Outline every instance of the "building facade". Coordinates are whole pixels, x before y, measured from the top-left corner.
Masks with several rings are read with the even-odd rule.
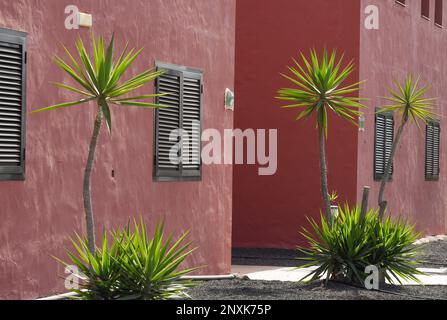
[[[244,247],[294,248],[298,244],[304,244],[299,235],[300,228],[307,224],[306,216],[318,217],[321,206],[318,136],[314,119],[296,123],[297,110],[280,109],[282,102],[275,99],[277,90],[290,84],[279,74],[288,72],[286,66],[293,64],[292,57],[298,57],[300,51],[307,54],[310,49],[336,48],[359,65],[360,37],[360,2],[355,0],[317,1],[296,1],[290,0],[268,1],[245,0],[237,2],[236,35],[236,94],[235,128],[270,128],[278,130],[277,174],[269,176],[259,176],[255,168],[244,165],[234,166],[233,209],[233,247]],[[327,144],[330,188],[338,191],[341,201],[355,202],[357,194],[357,151],[358,131],[354,126],[331,115],[329,119],[329,137]],[[359,78],[358,68],[348,81],[356,82]]]
[[[395,88],[394,81],[403,80],[407,73],[412,73],[416,76],[420,75],[422,84],[428,84],[432,87],[427,95],[436,99],[434,107],[439,119],[440,137],[438,154],[434,155],[439,164],[439,174],[432,179],[426,169],[430,167],[426,157],[430,157],[425,126],[420,129],[414,124],[406,127],[401,145],[397,151],[394,163],[393,181],[387,186],[386,196],[389,201],[389,210],[395,215],[399,214],[416,224],[417,229],[425,235],[447,234],[447,160],[445,153],[447,144],[445,111],[447,98],[447,81],[444,76],[447,71],[447,61],[443,58],[447,48],[447,5],[442,0],[420,1],[382,1],[362,1],[363,8],[371,4],[378,6],[380,15],[379,30],[368,30],[361,27],[360,46],[360,79],[368,80],[359,95],[369,98],[365,130],[358,135],[357,199],[361,199],[361,186],[368,185],[372,186],[371,198],[372,204],[377,205],[378,182],[373,180],[374,160],[374,131],[375,122],[374,109],[384,103],[380,98],[388,94],[387,87]],[[396,132],[400,119],[398,115],[394,115],[395,128]]]
[[[291,57],[298,58],[300,50],[307,54],[312,47],[320,51],[326,48],[345,52],[346,61],[353,59],[357,67],[349,79],[350,83],[366,80],[358,96],[369,99],[366,103],[364,131],[333,116],[329,118],[329,133],[327,142],[328,174],[330,190],[335,190],[340,195],[339,202],[353,204],[361,200],[363,186],[371,186],[369,202],[371,206],[377,206],[381,162],[383,172],[383,150],[389,151],[394,129],[398,127],[400,119],[397,114],[388,117],[385,132],[381,117],[377,118],[376,112],[385,102],[381,97],[388,95],[388,87],[394,87],[394,80],[403,81],[407,73],[421,76],[421,83],[431,84],[430,96],[437,98],[436,111],[440,116],[437,122],[420,130],[414,124],[406,127],[395,159],[392,180],[387,186],[385,198],[393,216],[403,216],[416,226],[417,230],[426,235],[443,234],[447,232],[446,173],[444,114],[444,105],[447,98],[445,77],[447,64],[443,56],[447,49],[447,9],[442,0],[418,0],[412,1],[379,0],[291,1],[260,2],[253,0],[237,2],[236,53],[236,96],[238,102],[235,115],[235,128],[278,128],[278,171],[276,175],[261,177],[249,166],[234,166],[233,197],[233,247],[248,247],[292,248],[306,243],[299,233],[302,226],[309,226],[306,217],[318,218],[322,207],[319,170],[318,138],[313,119],[296,122],[297,110],[280,110],[281,102],[274,98],[278,89],[290,84],[278,74],[287,72],[286,66],[293,63]],[[380,141],[381,134],[385,134],[388,141]]]
[[[64,291],[63,282],[64,268],[51,257],[66,257],[64,248],[70,248],[68,237],[84,230],[84,218],[82,196],[82,179],[95,113],[93,104],[38,114],[30,114],[31,110],[61,102],[74,101],[76,97],[55,88],[49,82],[67,82],[71,81],[52,62],[53,55],[65,56],[59,43],[66,45],[70,51],[75,50],[74,42],[79,35],[88,44],[91,30],[87,28],[65,29],[66,7],[75,4],[80,11],[92,14],[94,33],[108,38],[115,32],[117,50],[122,50],[127,40],[132,48],[145,48],[129,72],[135,74],[162,62],[182,71],[184,99],[190,94],[194,106],[200,106],[201,128],[233,128],[233,113],[225,110],[223,100],[225,89],[234,87],[235,0],[212,1],[202,0],[181,1],[167,0],[140,1],[132,0],[71,1],[51,0],[39,1],[0,1],[0,161],[0,197],[0,299],[34,298]],[[191,238],[198,249],[187,263],[191,265],[207,265],[200,272],[208,274],[225,274],[230,272],[231,246],[232,166],[204,166],[193,173],[195,179],[184,179],[171,173],[171,179],[162,179],[168,175],[158,170],[162,167],[162,152],[155,153],[157,144],[154,125],[163,122],[155,120],[153,110],[130,108],[112,108],[114,131],[111,138],[104,129],[100,136],[92,180],[93,202],[97,232],[127,224],[129,219],[143,216],[152,227],[160,218],[165,220],[168,231],[182,232],[191,229]],[[13,127],[27,140],[17,141],[10,135],[13,122],[23,123],[23,128]],[[23,39],[27,45],[15,45],[7,33]],[[19,96],[13,109],[9,98],[17,92]],[[17,175],[6,174],[12,165],[25,169],[16,169]],[[26,117],[22,117],[20,111],[26,104]],[[188,70],[194,70],[193,79],[189,79]],[[26,88],[13,80],[24,81]],[[162,88],[168,80],[164,78],[160,83]],[[14,62],[23,63],[24,68]]]
[[[443,104],[447,101],[446,81],[447,63],[442,59],[447,47],[447,7],[438,0],[299,0],[184,0],[44,0],[0,0],[0,299],[34,298],[64,291],[63,284],[64,269],[51,256],[64,257],[74,231],[83,233],[82,179],[94,118],[94,105],[86,105],[39,114],[30,114],[31,110],[77,98],[51,86],[50,82],[70,82],[52,61],[53,54],[64,55],[60,42],[73,52],[78,35],[87,43],[91,32],[89,28],[71,29],[66,27],[67,7],[73,5],[92,15],[94,34],[109,37],[114,31],[119,51],[127,40],[131,47],[145,48],[130,72],[135,74],[152,66],[169,71],[148,90],[172,94],[158,101],[173,106],[169,111],[154,111],[135,108],[112,108],[114,131],[110,138],[104,129],[100,137],[92,180],[93,203],[96,220],[96,232],[124,225],[132,218],[144,217],[151,226],[163,218],[169,231],[181,232],[191,229],[191,239],[198,248],[187,265],[207,265],[200,272],[204,274],[228,274],[231,270],[231,247],[292,248],[306,243],[299,234],[300,228],[308,225],[306,217],[318,218],[321,206],[318,140],[313,119],[296,123],[296,110],[280,110],[281,102],[274,98],[278,89],[289,84],[280,76],[300,51],[336,49],[357,65],[348,82],[366,81],[358,95],[367,99],[362,130],[334,116],[330,115],[327,148],[330,188],[339,194],[339,202],[354,204],[360,200],[363,185],[371,186],[370,205],[376,205],[384,154],[389,148],[399,115],[377,115],[389,87],[409,73],[420,74],[423,82],[431,84],[430,95],[437,98],[436,110],[440,118],[421,130],[414,125],[407,127],[395,160],[392,180],[387,187],[386,197],[392,215],[403,215],[425,235],[447,233],[446,166]],[[209,128],[221,133],[232,128],[277,130],[277,170],[271,175],[259,175],[258,165],[228,164],[204,165],[200,158],[200,132]],[[191,142],[183,165],[167,162],[168,152],[173,146],[167,134],[177,128],[187,130]],[[234,89],[236,101],[234,112],[224,108],[225,89]],[[178,151],[185,155],[183,144]]]

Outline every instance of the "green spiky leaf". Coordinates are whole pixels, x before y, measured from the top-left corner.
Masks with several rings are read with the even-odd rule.
[[[76,42],[76,48],[78,60],[69,51],[64,45],[62,47],[68,58],[67,62],[58,56],[55,56],[54,61],[59,68],[69,75],[75,84],[57,83],[53,83],[56,87],[88,97],[74,102],[66,102],[35,110],[33,112],[39,112],[74,106],[96,100],[96,107],[103,113],[110,135],[112,131],[112,123],[110,105],[123,106],[149,107],[151,108],[164,107],[154,102],[155,103],[140,100],[153,99],[161,95],[153,94],[148,94],[130,95],[138,89],[142,88],[164,73],[151,68],[125,81],[121,80],[127,75],[126,72],[141,53],[142,49],[138,50],[132,49],[128,52],[128,43],[125,47],[124,50],[115,57],[115,37],[113,34],[109,43],[106,48],[103,36],[96,38],[93,32],[91,38],[92,49],[91,47],[92,55],[89,55],[82,39],[80,37]]]
[[[328,113],[332,112],[344,119],[356,125],[355,118],[359,116],[359,109],[366,107],[359,101],[367,100],[353,96],[360,90],[361,81],[347,85],[343,85],[354,69],[353,61],[342,67],[343,60],[343,56],[337,60],[337,55],[335,50],[329,55],[326,48],[320,58],[315,50],[310,50],[310,60],[304,54],[300,53],[302,64],[293,59],[295,65],[288,68],[292,75],[280,74],[293,85],[293,87],[280,89],[276,98],[280,100],[291,102],[291,104],[282,107],[287,108],[302,108],[296,119],[300,120],[316,114],[316,124],[317,128],[323,128],[326,136],[328,131]]]

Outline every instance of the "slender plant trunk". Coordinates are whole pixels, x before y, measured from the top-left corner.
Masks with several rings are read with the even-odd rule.
[[[378,201],[379,209],[379,215],[382,220],[387,206],[387,201],[383,200],[386,184],[390,177],[393,160],[405,126],[407,120],[403,119],[400,125],[394,140],[391,151],[390,156],[386,163],[384,176],[383,174],[382,178],[381,183],[379,191]]]
[[[328,188],[327,171],[326,157],[325,144],[325,139],[324,128],[320,125],[319,132],[319,138],[320,160],[321,184],[321,190],[323,198],[324,206],[324,212],[326,216],[328,223],[332,224],[332,220],[331,213],[330,209],[331,207]]]
[[[368,202],[370,187],[368,186],[364,186],[363,191],[361,207],[361,215],[360,222],[363,222],[364,219],[368,210]]]
[[[87,232],[88,248],[92,255],[95,251],[95,235],[94,218],[92,206],[91,193],[91,174],[93,166],[98,137],[100,132],[102,121],[102,112],[99,106],[94,124],[94,128],[90,144],[87,162],[86,167],[84,173],[83,192],[84,206]]]

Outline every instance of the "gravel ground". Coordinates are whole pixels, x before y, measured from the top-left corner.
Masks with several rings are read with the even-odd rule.
[[[232,249],[232,265],[255,265],[274,266],[295,267],[301,263],[301,262],[297,260],[297,250],[279,249],[238,249]]]
[[[327,287],[323,287],[321,283],[307,284],[292,282],[268,281],[257,281],[236,279],[234,280],[212,281],[204,282],[189,291],[192,298],[198,300],[407,300],[440,299],[447,300],[447,286],[398,286],[388,285],[379,292],[354,287],[339,283],[329,283]],[[244,265],[282,266],[287,267],[300,265],[296,258],[296,250],[268,249],[233,249],[233,264]],[[447,267],[447,241],[439,241],[423,245],[420,257],[424,262],[422,266],[436,268]]]
[[[296,259],[298,258],[298,253],[296,250],[280,249],[233,249],[232,254],[232,265],[255,265],[274,266],[295,267],[304,263]],[[447,241],[439,241],[421,245],[420,258],[423,267],[432,267],[434,268],[447,267]]]
[[[427,267],[447,267],[447,241],[438,241],[422,245],[421,251],[420,258],[423,262],[423,265]]]
[[[204,282],[196,288],[190,290],[189,293],[194,300],[413,300],[436,299],[447,299],[447,286],[408,286],[404,287],[394,286],[387,286],[383,288],[387,293],[368,290],[349,286],[337,283],[329,283],[325,289],[321,284],[312,284],[308,285],[292,282],[238,280],[225,280]]]

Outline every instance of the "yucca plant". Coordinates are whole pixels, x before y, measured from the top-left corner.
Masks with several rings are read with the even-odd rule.
[[[346,280],[350,282],[361,282],[363,278],[363,272],[368,263],[368,256],[372,253],[372,248],[368,238],[369,230],[372,226],[373,215],[370,211],[362,221],[360,218],[360,210],[356,207],[351,210],[347,205],[344,208],[340,207],[338,218],[333,220],[332,226],[323,214],[321,217],[320,224],[313,219],[308,219],[311,226],[311,232],[304,228],[301,234],[309,241],[309,248],[298,247],[298,250],[303,256],[298,259],[307,262],[303,267],[317,266],[318,267],[304,278],[310,281],[313,281],[325,278],[327,280]]]
[[[312,267],[318,267],[301,280],[315,281],[322,279],[328,280],[344,281],[363,285],[366,278],[365,268],[372,264],[382,271],[384,278],[390,281],[412,280],[419,282],[416,275],[424,274],[416,268],[419,263],[417,256],[419,248],[412,245],[420,234],[414,232],[414,227],[400,220],[394,221],[388,217],[383,223],[378,214],[378,210],[372,209],[367,212],[365,217],[361,217],[361,210],[359,206],[351,208],[347,205],[339,208],[339,216],[331,226],[322,214],[320,224],[310,218],[311,230],[303,229],[302,235],[309,241],[309,248],[297,248],[302,256],[298,259],[307,262],[298,268]]]
[[[66,47],[62,46],[70,62],[69,64],[57,55],[53,59],[57,66],[70,76],[77,87],[62,83],[54,83],[56,87],[79,94],[83,98],[72,102],[66,102],[35,110],[32,112],[40,112],[75,106],[95,102],[93,106],[95,110],[94,128],[90,143],[87,161],[84,173],[83,194],[88,244],[91,253],[95,252],[95,235],[94,218],[91,199],[91,176],[95,155],[97,141],[104,118],[110,135],[112,134],[112,117],[110,105],[121,107],[133,106],[147,108],[161,107],[160,105],[145,101],[161,95],[155,94],[132,95],[137,89],[141,88],[161,75],[164,71],[156,71],[152,68],[132,77],[128,80],[123,81],[124,77],[128,76],[127,71],[143,50],[128,49],[128,43],[120,54],[115,57],[114,44],[114,35],[106,48],[104,44],[104,38],[100,36],[97,40],[93,34],[91,48],[93,52],[93,58],[88,54],[81,37],[77,40],[76,47],[80,62],[70,53]]]
[[[384,97],[390,104],[382,107],[378,112],[391,111],[397,111],[401,116],[400,125],[393,141],[392,147],[389,158],[386,160],[385,171],[382,177],[378,198],[378,203],[380,210],[379,214],[382,219],[388,204],[384,199],[385,187],[390,175],[393,161],[396,151],[401,139],[402,134],[407,123],[414,121],[420,128],[420,122],[427,124],[427,121],[436,118],[437,115],[433,112],[432,106],[435,98],[426,98],[425,95],[429,90],[430,86],[419,86],[420,76],[414,82],[413,75],[408,74],[403,84],[396,82],[397,90],[393,89],[389,89],[390,97]]]
[[[389,215],[383,222],[375,209],[376,222],[372,231],[371,238],[371,242],[374,249],[368,259],[368,263],[379,267],[379,269],[384,271],[384,278],[390,282],[396,282],[401,283],[401,279],[414,281],[420,283],[416,275],[423,275],[423,272],[417,270],[417,266],[421,264],[420,257],[420,246],[414,245],[414,242],[422,235],[415,231],[414,226],[407,223],[400,218],[393,220]]]
[[[104,231],[102,237],[102,247],[96,249],[93,255],[89,250],[87,241],[76,234],[76,240],[70,239],[76,251],[66,251],[71,261],[67,263],[60,259],[56,259],[66,266],[73,264],[83,273],[86,279],[80,289],[73,290],[79,299],[98,300],[117,300],[124,299],[157,300],[180,298],[189,298],[185,290],[193,285],[193,281],[180,278],[198,268],[180,269],[185,260],[195,249],[191,248],[191,242],[186,242],[189,232],[184,233],[177,240],[173,240],[174,234],[165,237],[163,223],[158,224],[153,235],[148,236],[146,224],[141,219],[141,223],[134,222],[133,229],[129,226],[124,229],[119,229],[108,234]],[[109,244],[108,235],[112,240]]]
[[[358,126],[357,118],[360,114],[359,109],[365,107],[360,101],[365,99],[353,96],[359,91],[361,82],[344,84],[355,68],[352,61],[343,66],[343,55],[339,60],[335,50],[329,55],[325,48],[320,59],[315,50],[310,50],[310,59],[306,58],[301,52],[302,64],[293,59],[295,65],[288,68],[291,73],[290,77],[289,75],[281,74],[295,87],[279,89],[276,99],[287,101],[291,104],[282,107],[285,108],[301,108],[302,110],[296,119],[298,120],[312,116],[316,116],[316,126],[318,130],[320,157],[321,188],[324,205],[324,212],[329,222],[330,220],[330,198],[328,189],[325,141],[327,137],[328,127],[328,113],[333,113]]]

